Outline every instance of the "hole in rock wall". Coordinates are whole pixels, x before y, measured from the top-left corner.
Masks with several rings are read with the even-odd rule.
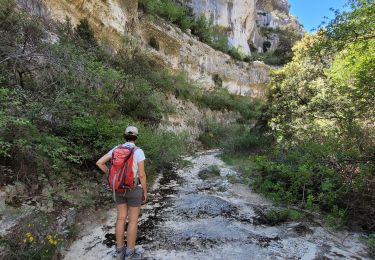
[[[223,81],[221,77],[217,74],[214,74],[212,78],[215,84],[215,86],[220,87],[224,86],[223,85]]]
[[[149,45],[153,48],[159,51],[160,48],[159,43],[156,39],[155,37],[151,37],[149,41]]]
[[[263,43],[263,51],[264,53],[268,51],[268,50],[271,46],[271,42],[267,41],[266,41],[264,42]]]

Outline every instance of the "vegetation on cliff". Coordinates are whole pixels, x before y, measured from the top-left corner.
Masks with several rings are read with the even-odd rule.
[[[274,29],[266,27],[262,32],[267,31],[268,34],[272,33],[280,38],[278,46],[274,52],[262,53],[258,53],[257,48],[251,47],[253,53],[251,55],[247,55],[239,48],[235,46],[230,46],[228,39],[228,33],[230,29],[214,24],[212,20],[208,19],[203,15],[196,18],[191,9],[172,0],[139,0],[139,8],[147,14],[154,16],[159,16],[176,25],[184,31],[190,30],[191,33],[199,38],[199,40],[209,45],[215,49],[230,55],[233,59],[247,62],[262,61],[271,65],[283,65],[291,60],[291,48],[296,41],[301,38],[300,33],[289,29]],[[266,33],[263,35],[267,37]]]

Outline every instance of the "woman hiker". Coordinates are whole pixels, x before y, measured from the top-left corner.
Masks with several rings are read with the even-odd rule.
[[[132,190],[122,193],[114,192],[114,199],[117,206],[117,218],[115,230],[117,247],[116,248],[116,259],[123,260],[126,256],[126,259],[142,259],[142,256],[140,252],[136,252],[135,247],[138,225],[138,220],[141,204],[147,200],[147,195],[146,176],[144,168],[144,164],[145,156],[143,150],[134,146],[138,135],[138,129],[133,126],[128,126],[125,131],[125,143],[120,146],[125,147],[134,148],[133,155],[133,162],[132,167],[134,175],[134,187]],[[111,161],[113,151],[121,145],[115,147],[99,159],[96,164],[103,172],[108,174],[110,170],[106,164],[110,159]],[[124,232],[126,220],[128,218],[127,237],[127,248],[124,244]]]

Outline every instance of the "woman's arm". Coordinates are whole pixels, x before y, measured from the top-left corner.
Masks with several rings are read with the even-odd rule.
[[[143,202],[146,202],[147,198],[147,184],[146,175],[144,167],[144,161],[142,161],[138,163],[138,175],[140,179],[141,185],[143,189]]]
[[[109,173],[109,169],[106,164],[106,162],[107,162],[111,159],[111,155],[106,154],[102,156],[96,163],[97,166],[105,173]]]

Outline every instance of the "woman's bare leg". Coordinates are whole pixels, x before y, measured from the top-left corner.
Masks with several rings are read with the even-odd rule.
[[[130,250],[135,248],[135,246],[137,235],[138,223],[138,219],[140,211],[140,207],[128,207],[128,219],[127,238],[127,246]]]
[[[124,236],[125,224],[127,216],[128,210],[127,204],[119,204],[121,205],[117,205],[117,218],[115,232],[116,236],[116,240],[117,248],[120,248],[124,246]]]

